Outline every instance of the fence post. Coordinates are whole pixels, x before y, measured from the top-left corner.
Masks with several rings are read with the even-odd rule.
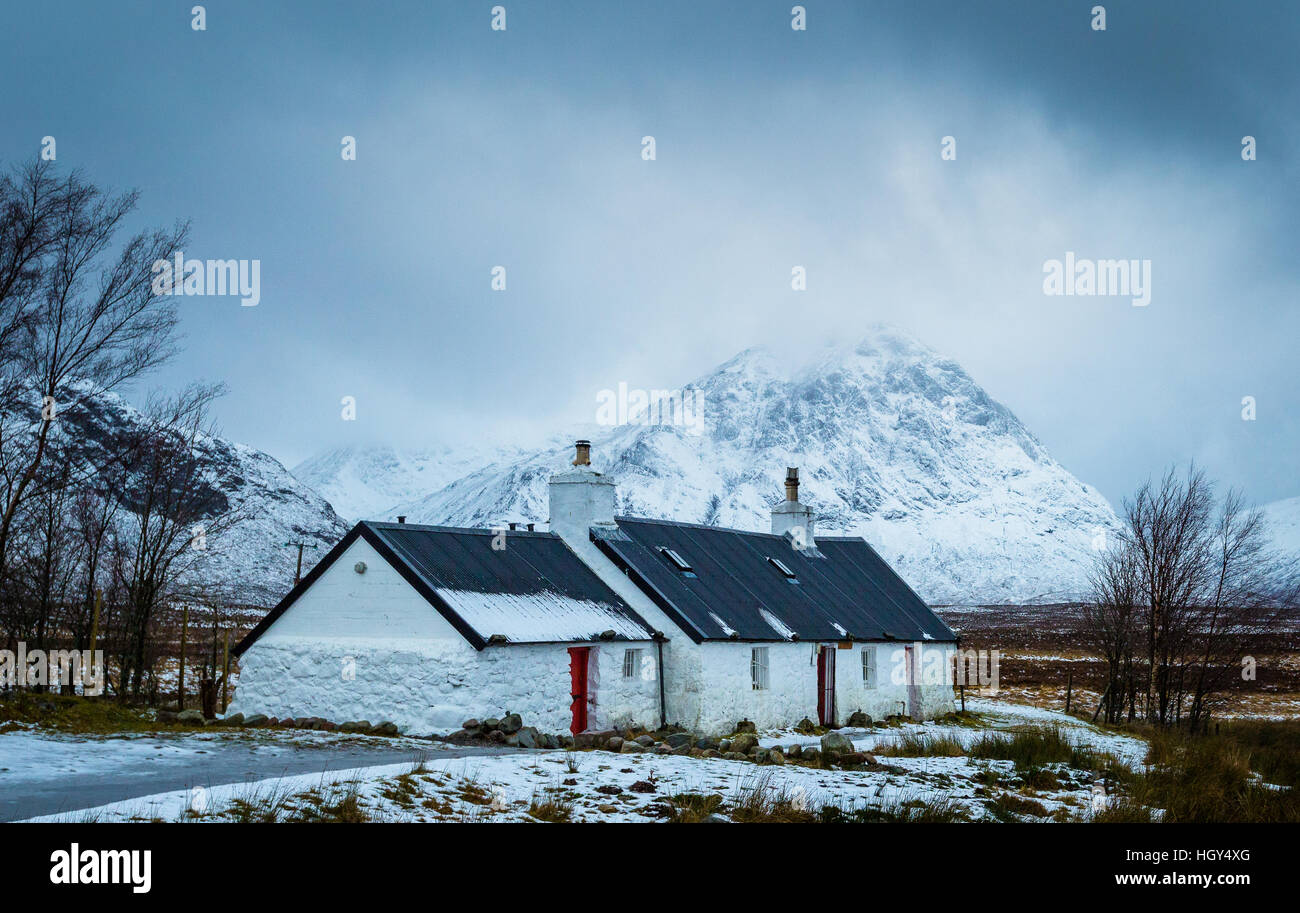
[[[178,682],[178,711],[184,711],[185,691],[184,677],[185,671],[185,662],[188,616],[188,607],[183,608],[182,627],[180,646],[180,658]]]

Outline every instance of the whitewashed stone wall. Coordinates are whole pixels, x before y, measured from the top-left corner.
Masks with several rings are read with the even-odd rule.
[[[339,722],[350,720],[393,721],[406,733],[427,734],[456,730],[465,719],[518,712],[527,724],[548,732],[567,732],[571,722],[568,644],[494,646],[477,651],[365,541],[358,539],[241,658],[239,681],[230,711],[281,717],[317,716]],[[624,649],[636,647],[653,657],[653,643],[590,644],[589,682],[592,699],[588,720],[594,726],[634,723],[653,727],[658,721],[658,671],[623,677]],[[357,575],[353,569],[358,560],[367,563],[366,573]]]

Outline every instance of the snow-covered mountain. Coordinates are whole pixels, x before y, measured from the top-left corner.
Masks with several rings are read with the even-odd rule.
[[[389,446],[350,446],[330,450],[308,459],[291,470],[294,477],[325,498],[340,516],[351,519],[392,519],[391,508],[416,496],[439,489],[486,463],[519,458],[525,451],[520,447],[483,448],[466,444],[458,447],[445,446],[403,450]]]
[[[958,365],[896,329],[880,328],[857,345],[829,350],[799,369],[788,371],[765,349],[749,349],[686,388],[703,402],[703,427],[627,424],[592,432],[594,466],[617,479],[620,513],[753,529],[768,529],[770,506],[781,498],[785,466],[801,467],[801,499],[816,508],[820,533],[864,535],[927,600],[934,603],[1058,601],[1081,595],[1098,534],[1114,529],[1115,514],[1103,496],[1062,468],[1009,410],[989,397]],[[569,445],[556,443],[515,458],[487,463],[437,489],[394,505],[387,513],[408,515],[413,522],[484,527],[507,520],[547,521],[547,479],[572,457]]]
[[[235,601],[264,606],[274,605],[293,585],[297,551],[285,543],[304,541],[310,546],[304,553],[304,573],[346,532],[347,527],[325,500],[294,478],[284,466],[270,456],[251,447],[206,435],[198,441],[199,457],[205,470],[203,484],[209,489],[202,495],[211,501],[214,515],[231,511],[240,521],[229,529],[206,539],[202,565],[195,567],[194,582]],[[94,466],[109,465],[111,457],[146,419],[139,411],[115,394],[100,392],[60,418],[81,459]]]
[[[1269,503],[1262,508],[1271,544],[1282,564],[1277,582],[1280,592],[1292,591],[1300,587],[1300,496]]]

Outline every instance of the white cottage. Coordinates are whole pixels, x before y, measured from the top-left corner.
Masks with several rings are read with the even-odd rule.
[[[550,479],[550,532],[494,531],[362,522],[237,646],[242,668],[234,710],[272,715],[395,721],[406,732],[454,730],[465,718],[494,716],[511,709],[542,731],[582,731],[632,723],[650,728],[672,722],[700,732],[726,733],[743,717],[764,728],[791,725],[805,717],[830,725],[845,723],[853,712],[928,718],[953,709],[952,663],[957,638],[861,537],[815,536],[813,511],[799,502],[797,469],[787,472],[786,499],[774,508],[771,533],[614,516],[615,483],[590,467],[590,443],[579,441],[573,468]]]

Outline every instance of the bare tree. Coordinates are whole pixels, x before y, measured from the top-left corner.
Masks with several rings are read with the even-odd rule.
[[[1146,482],[1124,506],[1124,527],[1116,545],[1101,556],[1091,578],[1092,596],[1083,613],[1093,645],[1107,662],[1107,680],[1101,702],[1108,722],[1120,722],[1126,704],[1130,721],[1135,716],[1140,696],[1142,716],[1157,724],[1203,728],[1231,678],[1240,668],[1248,640],[1273,621],[1281,605],[1294,599],[1271,590],[1269,581],[1276,579],[1277,559],[1268,552],[1262,517],[1258,510],[1248,510],[1239,494],[1230,490],[1220,502],[1203,472],[1191,466],[1184,477],[1170,469],[1158,485]]]
[[[135,192],[109,196],[74,172],[65,178],[57,177],[49,163],[37,162],[0,180],[0,580],[8,573],[14,525],[25,499],[40,491],[42,466],[60,442],[54,429],[59,417],[79,410],[90,396],[133,380],[170,358],[175,350],[177,313],[171,299],[153,294],[154,263],[169,259],[185,242],[187,226],[137,233],[113,253],[114,239],[138,200]]]

